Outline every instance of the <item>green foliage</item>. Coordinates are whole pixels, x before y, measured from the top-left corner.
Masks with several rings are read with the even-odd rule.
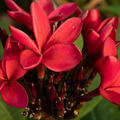
[[[97,107],[91,111],[88,115],[81,119],[79,120],[108,120],[106,119],[113,120],[120,120],[120,110],[118,106],[104,99],[103,99]]]
[[[103,11],[105,11],[114,15],[115,17],[115,15],[119,17],[120,17],[120,5],[109,5],[105,7],[104,6]]]
[[[73,120],[79,120],[86,115],[95,108],[102,99],[102,97],[100,96],[95,97],[93,100],[92,100],[88,102],[84,105],[83,106],[79,111],[79,113],[80,113],[78,117]],[[91,118],[90,120],[92,120]]]
[[[3,27],[6,31],[9,35],[10,34],[8,26],[8,24],[6,24],[2,21],[0,21],[0,27]],[[0,42],[0,59],[2,59],[3,54],[4,50],[2,46],[1,40]]]
[[[1,98],[0,96],[0,119],[3,120],[26,120],[25,116],[24,118],[22,114],[21,116],[21,112],[25,110],[24,109],[20,109],[12,107],[4,103],[4,102]]]
[[[84,43],[82,35],[80,35],[76,41],[73,43],[76,45],[81,49],[79,50],[82,50]]]

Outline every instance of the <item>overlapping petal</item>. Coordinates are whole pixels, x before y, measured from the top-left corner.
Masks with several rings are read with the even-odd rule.
[[[104,26],[99,33],[101,38],[101,40],[103,40],[104,41],[107,37],[111,35],[113,29],[113,25],[111,24],[107,24],[109,25]]]
[[[101,87],[100,92],[100,94],[105,98],[114,103],[118,105],[120,105],[120,86],[116,86],[118,87],[114,86],[109,88],[103,89]]]
[[[81,19],[80,19],[76,17],[72,17],[74,18],[71,18],[64,22],[53,34],[50,38],[50,39],[47,44],[50,45],[48,44],[52,45],[50,44],[61,43],[72,43],[77,39],[81,32],[82,27],[82,23]]]
[[[82,57],[81,53],[77,47],[73,44],[57,44],[53,46],[52,46],[47,50],[45,51],[43,55],[44,57],[43,56],[43,61],[42,61],[45,66],[52,70],[57,72],[70,70],[71,69],[74,67],[81,61]]]
[[[114,41],[109,37],[104,41],[104,42],[102,50],[102,56],[105,56],[103,57],[108,56],[114,56],[118,58],[116,45]]]
[[[102,81],[101,79],[101,85],[99,91],[100,89],[100,94],[105,98],[112,102],[117,104],[120,105],[120,81],[119,83],[120,79],[120,64],[117,58],[112,56],[107,56],[109,57],[104,57],[97,61],[96,66],[99,72],[100,72],[101,77]]]
[[[88,54],[92,54],[96,52],[97,50],[101,45],[101,41],[99,40],[100,36],[94,29],[90,29],[87,34],[85,42],[88,50]]]
[[[30,19],[31,21],[30,15],[28,13],[21,11],[9,11],[8,14],[12,19],[16,21],[26,25],[28,28],[32,29],[31,23]]]
[[[48,40],[51,34],[51,30],[47,15],[46,14],[40,7],[38,3],[36,2],[32,2],[31,7],[31,12],[32,20],[33,30],[37,43],[38,46],[40,50],[41,50],[46,41]]]
[[[47,14],[48,16],[54,9],[54,8],[51,0],[38,0],[39,5],[42,7]]]
[[[83,35],[85,36],[87,32],[90,28],[92,28],[96,30],[101,22],[101,17],[99,11],[96,9],[92,9],[90,10],[89,10],[88,14],[84,21],[83,30]]]
[[[51,23],[58,22],[56,21],[61,21],[65,19],[71,15],[75,12],[77,8],[77,4],[73,3],[68,3],[64,4],[59,7],[55,10],[49,14],[49,19]]]
[[[4,101],[5,102],[9,105],[13,106],[14,107],[25,108],[28,104],[28,96],[25,89],[18,83],[15,81],[10,84],[4,86],[1,91],[1,96]]]
[[[7,41],[5,49],[4,56],[3,55],[4,59],[2,60],[6,61],[4,63],[4,67],[7,77],[7,79],[12,80],[16,80],[23,76],[26,72],[26,70],[22,69],[21,65],[20,64],[19,58],[20,52],[20,50],[18,46],[17,41],[16,43],[12,37],[9,37]]]
[[[36,43],[26,34],[22,31],[14,27],[10,26],[9,29],[10,27],[10,31],[11,33],[13,38],[22,44],[26,46],[34,51],[39,54],[40,54],[40,52],[37,47]]]
[[[95,65],[101,76],[102,80],[102,86],[103,84],[105,88],[106,88],[111,85],[115,82],[116,82],[116,80],[120,81],[118,80],[120,79],[116,79],[118,77],[119,78],[120,70],[120,64],[117,58],[113,56],[105,56],[107,57],[103,57],[96,62]]]
[[[13,0],[5,0],[6,4],[10,10],[11,9],[13,11],[25,11],[17,5]]]
[[[24,69],[31,69],[39,65],[42,60],[42,55],[38,55],[31,50],[27,49],[23,51],[22,52],[20,56],[20,62],[22,65]]]

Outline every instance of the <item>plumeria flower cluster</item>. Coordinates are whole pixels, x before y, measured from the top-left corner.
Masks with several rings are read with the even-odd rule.
[[[0,28],[0,37],[3,44],[4,50],[4,54],[2,59],[0,62],[0,91],[2,99],[9,105],[14,107],[23,108],[27,108],[22,114],[28,117],[38,120],[42,119],[47,117],[52,120],[59,118],[65,118],[69,119],[78,115],[78,111],[82,106],[86,102],[90,100],[96,96],[101,94],[105,98],[114,103],[120,106],[120,83],[119,74],[120,64],[118,60],[117,46],[119,45],[119,41],[116,40],[116,33],[119,21],[117,17],[111,17],[106,19],[102,21],[100,13],[97,9],[92,9],[83,11],[74,3],[66,3],[62,5],[55,9],[54,8],[51,0],[40,0],[32,2],[30,6],[30,11],[29,13],[24,10],[20,7],[12,0],[5,0],[6,4],[10,10],[8,14],[12,19],[24,25],[31,31],[31,35],[26,34],[25,32],[17,28],[10,25],[9,28],[11,34],[9,37],[4,29]],[[99,73],[101,77],[101,83],[98,88],[88,93],[88,88],[93,80],[97,73]],[[83,36],[84,44],[82,51],[73,43],[79,38],[80,34]]]

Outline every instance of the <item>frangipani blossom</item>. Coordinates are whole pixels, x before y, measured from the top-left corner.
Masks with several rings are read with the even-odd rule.
[[[96,62],[96,67],[99,72],[101,76],[101,84],[99,90],[100,90],[100,94],[105,98],[114,103],[120,105],[120,64],[117,58],[112,56],[106,56],[108,57],[104,57],[100,59]]]
[[[27,106],[28,102],[28,96],[26,92],[26,91],[23,86],[16,81],[17,80],[23,76],[26,72],[26,70],[22,69],[22,68],[19,62],[19,58],[20,50],[17,44],[12,37],[9,37],[6,44],[3,58],[1,62],[0,63],[0,90],[1,96],[4,101],[5,102],[9,105],[13,106],[14,107],[25,108]]]
[[[95,52],[100,50],[98,50],[99,48],[101,51],[101,47],[103,46],[105,40],[108,39],[109,36],[114,42],[116,39],[116,31],[118,23],[118,18],[112,17],[114,18],[110,18],[108,23],[104,21],[103,21],[97,29],[97,30],[92,29],[92,28],[88,30],[87,35],[85,41],[88,51],[89,56],[91,54],[97,53]]]
[[[45,66],[54,71],[58,71],[57,72],[69,70],[76,66],[80,61],[82,57],[81,53],[79,49],[73,43],[77,38],[79,35],[81,31],[82,25],[81,19],[74,17],[70,19],[69,19],[65,22],[51,35],[51,30],[49,21],[47,16],[43,10],[43,8],[42,10],[37,2],[33,2],[31,6],[31,11],[33,30],[34,34],[36,42],[36,43],[26,34],[18,29],[14,28],[15,27],[10,27],[10,31],[11,31],[13,37],[22,44],[31,49],[28,49],[24,50],[21,54],[20,59],[21,63],[25,70],[26,69],[31,69],[35,67],[41,63],[42,62]]]
[[[62,5],[55,10],[54,11],[53,5],[51,1],[52,0],[38,0],[38,3],[40,6],[45,12],[47,14],[50,21],[52,23],[64,20],[65,19],[72,15],[74,13],[79,11],[80,12],[79,8],[78,8],[77,4],[73,3],[66,3]],[[8,12],[8,15],[13,19],[16,21],[26,25],[28,28],[32,29],[30,14],[25,11],[21,8],[12,0],[5,0],[6,2],[6,4],[11,11]]]
[[[85,18],[83,22],[84,22],[82,32],[83,36],[86,38],[88,30],[91,29],[92,29],[96,30],[99,26],[101,22],[101,17],[99,11],[96,9],[93,9],[89,10],[84,12],[86,13],[84,13],[86,17]]]

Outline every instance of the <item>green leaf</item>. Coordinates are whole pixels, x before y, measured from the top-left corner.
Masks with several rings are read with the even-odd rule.
[[[76,41],[73,43],[76,45],[81,49],[79,50],[82,50],[84,42],[83,43],[83,38],[81,34]]]
[[[117,30],[117,41],[120,41],[120,20],[119,18],[119,22]]]
[[[79,120],[109,120],[107,119],[112,120],[120,120],[120,110],[118,106],[104,99],[103,99],[97,107],[86,116],[82,119]]]
[[[100,83],[100,76],[101,75],[97,74],[91,84],[88,89],[88,91],[91,91],[99,87]]]
[[[0,26],[4,28],[8,34],[10,34],[9,27],[7,26],[10,26],[2,21],[0,21]]]
[[[82,118],[90,112],[99,104],[102,99],[102,97],[100,96],[98,96],[92,99],[92,100],[88,102],[84,105],[83,106],[80,110],[79,108],[79,116],[73,120],[80,120]],[[100,76],[101,75],[97,74],[91,84],[89,88],[88,87],[88,91],[91,91],[97,88],[100,84]]]
[[[102,99],[102,97],[100,96],[98,96],[92,99],[92,100],[88,102],[84,105],[83,106],[79,111],[79,116],[73,120],[79,120],[89,113],[91,111],[99,104]],[[91,118],[90,120],[92,120]]]
[[[110,6],[105,6],[103,9],[103,11],[106,11],[115,15],[120,16],[120,6],[118,5],[110,5],[112,6],[108,5]]]
[[[10,34],[8,26],[8,24],[7,24],[2,21],[0,21],[0,26],[4,28],[8,34]],[[3,53],[4,51],[1,41],[0,42],[0,59],[2,59]]]
[[[22,111],[23,113],[24,109],[15,108],[8,105],[4,103],[2,99],[1,98],[0,96],[0,119],[3,120],[26,120],[26,118],[22,115],[21,114]],[[14,98],[13,97],[13,99],[14,99]]]

